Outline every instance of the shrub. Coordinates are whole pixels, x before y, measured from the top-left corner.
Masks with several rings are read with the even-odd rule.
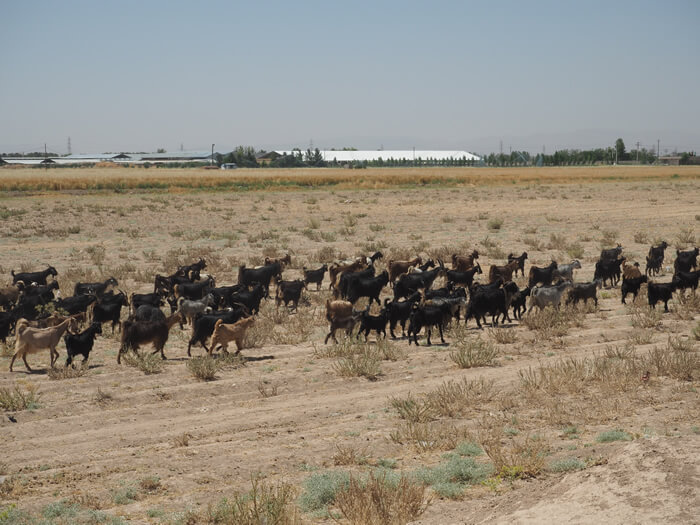
[[[126,352],[122,357],[123,362],[129,366],[139,369],[146,375],[156,374],[161,372],[163,368],[163,361],[159,354],[145,353],[143,352],[139,354],[132,352]]]
[[[612,430],[599,433],[595,440],[600,443],[604,443],[618,441],[628,441],[632,439],[631,435],[621,430]]]
[[[461,456],[478,456],[484,453],[482,449],[477,443],[475,443],[468,441],[463,441],[455,448],[455,452]]]
[[[0,407],[5,411],[18,411],[37,408],[40,395],[37,386],[31,383],[25,383],[21,386],[16,384],[13,388],[0,388]]]
[[[70,366],[64,367],[53,367],[48,369],[47,374],[50,379],[55,380],[71,379],[84,376],[87,373],[88,369],[87,363],[86,366],[80,365],[75,368]]]
[[[477,484],[485,480],[493,471],[492,465],[477,463],[471,458],[464,458],[454,454],[446,456],[448,460],[431,468],[421,468],[414,473],[414,477],[420,482],[431,487],[442,496],[454,499],[461,497],[464,488],[469,485]]]
[[[348,487],[350,482],[350,477],[348,473],[343,471],[328,471],[326,472],[312,475],[304,481],[303,486],[304,490],[298,500],[298,504],[304,512],[312,512],[326,509],[328,505],[334,503],[336,496],[339,491]]]
[[[571,258],[575,259],[579,259],[583,257],[585,251],[583,247],[584,246],[577,242],[576,243],[572,243],[568,245],[566,249],[567,253]]]
[[[568,457],[553,462],[549,464],[548,470],[555,472],[567,472],[581,470],[586,467],[586,463],[575,457]]]
[[[491,230],[500,230],[503,224],[503,219],[499,218],[493,218],[488,220],[488,228]]]
[[[193,357],[187,361],[187,367],[191,374],[198,379],[205,381],[211,381],[215,379],[216,374],[220,367],[220,364],[218,360],[207,355],[208,356]]]
[[[386,474],[381,475],[370,474],[368,480],[362,480],[355,477],[351,477],[347,486],[338,492],[335,499],[335,503],[342,515],[351,523],[373,525],[402,525],[415,520],[424,512],[429,503],[425,495],[425,487],[412,481],[406,477],[401,477],[398,482],[386,478]]]
[[[489,328],[488,332],[497,343],[504,344],[511,344],[517,342],[517,335],[516,331],[501,327],[495,328]]]
[[[459,344],[456,350],[450,352],[450,357],[459,367],[463,369],[481,366],[490,366],[495,364],[495,360],[498,354],[497,348],[491,343],[480,338]]]
[[[529,436],[523,440],[514,442],[508,450],[504,447],[499,436],[493,434],[486,437],[482,443],[484,450],[492,461],[497,472],[500,477],[511,479],[520,479],[533,478],[540,474],[544,467],[545,461],[546,447],[543,441]]]

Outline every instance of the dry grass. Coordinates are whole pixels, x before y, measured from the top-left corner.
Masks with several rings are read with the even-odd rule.
[[[450,359],[460,368],[464,369],[483,366],[492,366],[496,364],[496,358],[498,355],[498,349],[491,343],[480,338],[479,338],[455,345],[455,350],[450,352]]]
[[[216,374],[220,368],[220,361],[214,357],[206,356],[202,356],[198,357],[193,357],[187,361],[187,367],[190,373],[196,378],[203,381],[212,381],[216,378]]]
[[[336,494],[335,501],[336,506],[344,518],[353,524],[362,525],[403,525],[414,520],[423,514],[430,502],[424,486],[418,484],[403,476],[396,482],[385,475],[370,473],[368,480],[362,480],[355,477],[351,477],[347,486]]]
[[[89,369],[87,365],[79,365],[75,368],[70,366],[64,367],[57,367],[49,368],[47,372],[48,377],[53,380],[73,379],[75,378],[84,376],[88,371]]]
[[[458,427],[453,424],[442,422],[416,423],[408,421],[404,423],[399,424],[395,430],[390,433],[390,438],[394,443],[409,445],[414,447],[419,451],[423,452],[435,450],[452,450],[462,441],[471,437],[467,429],[462,427]]]
[[[336,447],[336,451],[333,456],[333,462],[335,466],[354,465],[364,465],[368,463],[368,455],[366,449],[357,448],[351,445],[346,446],[338,444]]]
[[[548,447],[542,439],[538,439],[528,436],[520,440],[515,440],[509,445],[504,445],[501,433],[493,433],[482,437],[481,443],[484,450],[493,463],[497,473],[500,477],[508,479],[524,479],[537,477],[544,469]]]
[[[0,388],[0,408],[5,411],[18,411],[35,408],[38,406],[39,399],[41,394],[38,390],[38,386],[32,383],[26,382],[16,384],[11,388]]]
[[[138,354],[132,352],[123,353],[121,360],[127,365],[140,370],[146,375],[156,374],[161,372],[163,368],[163,361],[160,355],[147,352],[142,352]]]

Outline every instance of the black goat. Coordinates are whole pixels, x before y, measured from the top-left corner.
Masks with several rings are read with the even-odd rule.
[[[455,270],[446,270],[446,278],[448,283],[460,284],[468,288],[473,284],[475,275],[483,273],[481,268],[478,262],[472,268],[463,272]]]
[[[675,282],[667,283],[655,283],[649,280],[647,288],[648,300],[650,306],[655,309],[656,304],[659,302],[664,302],[664,311],[668,313],[668,301],[671,300],[673,291],[677,288]]]
[[[238,274],[238,283],[250,286],[255,283],[259,283],[263,286],[265,294],[265,298],[269,297],[269,286],[273,277],[282,277],[282,264],[278,261],[258,268],[248,268],[244,265],[240,266]]]
[[[79,295],[55,300],[54,304],[56,308],[64,311],[69,315],[73,315],[86,312],[89,306],[96,301],[97,297],[93,295]]]
[[[513,294],[511,301],[511,306],[513,310],[514,317],[519,320],[523,319],[522,318],[522,314],[526,312],[527,307],[526,305],[527,297],[531,296],[530,295],[531,289],[529,286],[524,288]]]
[[[538,284],[549,285],[552,283],[554,271],[556,270],[558,266],[556,261],[553,260],[548,266],[540,268],[541,267],[531,266],[528,275],[528,285],[531,289]]]
[[[36,320],[39,316],[41,311],[44,306],[50,303],[50,301],[46,301],[41,295],[22,295],[19,299],[15,307],[11,311],[13,316],[17,319],[24,318],[28,320]]]
[[[14,329],[17,319],[12,312],[0,311],[0,341],[5,344],[10,333]]]
[[[356,272],[343,272],[338,280],[338,284],[334,290],[334,295],[342,299],[348,299],[348,290],[351,284],[360,279],[365,279],[375,277],[375,267],[371,265],[364,269]]]
[[[698,287],[700,275],[700,270],[697,270],[688,272],[680,271],[674,274],[672,281],[674,283],[677,290],[685,290],[689,288],[695,291]]]
[[[663,263],[665,255],[665,249],[669,246],[664,240],[657,246],[651,246],[648,253],[647,257],[647,261],[651,260],[659,262],[659,268]]]
[[[358,333],[358,335],[364,332],[366,342],[370,331],[374,330],[377,334],[377,339],[379,339],[379,335],[383,334],[386,339],[386,326],[389,319],[389,315],[386,308],[382,308],[378,316],[371,315],[369,312],[371,305],[368,305],[367,309],[362,312],[360,316],[360,327]]]
[[[199,282],[178,284],[173,287],[173,294],[176,300],[182,297],[191,300],[200,300],[212,290],[215,286],[215,281],[212,276],[207,279]]]
[[[303,266],[304,282],[307,287],[311,283],[315,283],[319,291],[325,274],[328,268],[327,264],[323,264],[320,268],[313,270],[309,270]]]
[[[143,305],[147,305],[158,308],[165,305],[164,296],[162,293],[158,292],[159,293],[154,293],[142,294],[132,293],[129,302],[131,306],[132,312],[135,312],[139,307]]]
[[[524,270],[525,260],[529,258],[527,252],[523,252],[521,255],[516,257],[514,254],[510,253],[507,258],[509,264],[514,260],[518,260],[518,265],[514,273],[516,277],[519,269],[524,278]]]
[[[381,306],[379,296],[382,290],[388,284],[388,273],[385,269],[379,276],[368,278],[362,278],[352,281],[349,285],[347,299],[350,303],[354,304],[360,298],[365,297],[369,297],[369,305],[371,305],[374,300]]]
[[[121,345],[118,353],[117,362],[119,365],[121,361],[121,355],[131,349],[138,354],[138,348],[142,345],[152,343],[154,347],[153,354],[160,352],[162,359],[166,359],[164,352],[164,347],[168,340],[170,328],[181,320],[180,313],[176,313],[162,321],[141,321],[131,318],[124,322],[122,326],[122,330]]]
[[[235,293],[230,296],[231,306],[235,306],[236,304],[245,306],[251,313],[256,314],[259,312],[260,305],[265,293],[264,288],[262,284],[256,284],[251,290],[246,289],[239,292]],[[223,321],[227,324],[231,324],[233,322]]]
[[[199,279],[200,274],[202,270],[206,269],[206,261],[201,257],[198,261],[190,265],[180,266],[177,270],[176,275],[182,276],[188,278],[192,282]]]
[[[165,322],[166,318],[164,314],[160,308],[147,304],[143,304],[138,307],[130,317],[129,315],[129,320],[143,321],[156,322]]]
[[[166,276],[156,274],[154,280],[154,292],[164,296],[173,293],[174,286],[178,284],[191,284],[192,280],[187,277],[175,273],[174,275]]]
[[[82,355],[84,364],[88,359],[91,351],[93,347],[96,336],[102,333],[101,323],[97,322],[93,322],[89,327],[79,334],[68,334],[64,336],[64,340],[67,352],[66,366],[71,365],[74,358],[78,355]]]
[[[231,296],[237,293],[248,289],[248,287],[244,285],[237,284],[235,285],[218,287],[211,289],[209,293],[213,295],[216,301],[216,304],[220,307],[226,306],[230,307],[233,306],[233,301],[231,300]]]
[[[187,355],[191,357],[191,347],[196,344],[200,344],[209,354],[210,350],[206,347],[206,341],[212,335],[217,320],[221,319],[224,324],[232,324],[244,317],[249,317],[249,311],[244,305],[239,307],[229,310],[218,312],[211,314],[198,315],[194,318],[193,325],[193,333],[191,338],[188,343]]]
[[[41,297],[44,302],[47,303],[54,300],[54,294],[53,290],[60,290],[58,281],[55,280],[47,285],[42,285],[28,286],[24,287],[23,292],[26,296],[37,296]]]
[[[600,260],[596,262],[594,274],[594,279],[601,279],[604,286],[608,279],[612,287],[616,286],[620,279],[621,275],[621,266],[625,259],[624,257],[619,259],[607,260]]]
[[[664,258],[664,255],[654,257],[653,259],[650,255],[646,257],[646,263],[645,274],[648,276],[656,275],[660,272]]]
[[[700,252],[700,248],[696,248],[688,251],[681,252],[680,250],[677,250],[677,256],[674,262],[674,273],[683,272],[689,272],[693,269],[697,268],[697,258]]]
[[[441,260],[438,259],[439,267],[433,269],[420,272],[401,275],[397,281],[394,288],[394,299],[406,298],[421,289],[429,289],[432,285],[436,278],[440,275],[445,276],[446,270]]]
[[[395,339],[394,329],[399,322],[402,329],[402,336],[405,336],[405,326],[409,318],[412,311],[413,304],[417,302],[421,299],[420,293],[416,292],[404,301],[391,300],[387,297],[384,302],[384,307],[387,312],[389,317],[390,333],[391,337]]]
[[[92,318],[93,322],[103,323],[111,321],[112,331],[113,334],[116,326],[121,330],[121,310],[122,306],[128,306],[128,301],[125,293],[121,292],[117,294],[107,295],[103,295],[101,299],[95,303],[92,309]]]
[[[305,281],[301,280],[286,281],[278,280],[277,282],[276,297],[276,304],[278,308],[283,301],[286,308],[291,301],[294,310],[297,310],[299,301],[302,293],[306,286]]]
[[[18,281],[22,281],[26,284],[36,283],[40,285],[46,285],[48,276],[50,275],[56,277],[57,275],[57,271],[53,266],[49,266],[46,270],[35,272],[25,272],[15,273],[11,269],[11,274],[13,278],[13,284]]]
[[[623,278],[621,288],[621,300],[622,304],[626,304],[626,296],[631,292],[633,296],[633,302],[635,301],[640,289],[642,283],[648,282],[648,279],[646,275],[640,277],[627,279]]]
[[[99,297],[104,294],[108,287],[118,285],[118,282],[113,276],[103,282],[87,283],[76,283],[74,287],[74,296],[83,295],[95,295]]]
[[[445,344],[443,332],[443,327],[450,314],[450,310],[448,305],[435,305],[429,304],[421,305],[415,302],[412,307],[412,311],[409,319],[408,338],[409,346],[412,340],[418,347],[419,345],[417,337],[422,328],[426,328],[427,344],[431,346],[431,336],[433,327],[437,326],[439,331],[441,342]]]
[[[623,250],[622,246],[618,243],[616,247],[611,249],[603,249],[601,252],[600,259],[601,261],[606,260],[614,260],[618,258],[622,254],[622,250]]]
[[[465,324],[469,318],[474,318],[479,328],[482,328],[481,321],[486,322],[486,315],[491,315],[491,324],[494,326],[498,324],[500,315],[504,321],[512,322],[507,312],[513,297],[519,290],[516,284],[512,282],[505,283],[502,288],[495,286],[500,283],[497,280],[493,285],[472,287],[470,299],[466,309]]]
[[[582,299],[586,305],[589,299],[593,300],[596,306],[598,305],[597,293],[597,289],[602,286],[602,280],[595,280],[588,283],[576,283],[569,289],[569,293],[566,302],[567,305],[572,303],[577,304]]]

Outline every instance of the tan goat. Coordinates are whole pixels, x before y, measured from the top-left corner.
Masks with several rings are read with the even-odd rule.
[[[210,356],[214,351],[216,346],[220,344],[223,352],[228,353],[227,349],[228,345],[231,341],[235,341],[237,348],[236,354],[239,354],[242,349],[245,336],[248,329],[255,323],[255,317],[247,317],[239,320],[232,324],[224,324],[221,319],[217,320],[214,329],[209,352]]]
[[[28,371],[32,371],[26,360],[26,356],[40,351],[45,349],[49,349],[52,369],[59,355],[56,347],[64,333],[69,329],[74,330],[78,328],[78,323],[74,318],[69,318],[54,327],[46,328],[34,328],[29,326],[29,322],[25,319],[18,320],[16,327],[16,334],[15,353],[12,358],[9,369],[12,373],[15,359],[21,357]]]
[[[477,250],[473,250],[471,254],[464,256],[456,254],[452,254],[452,269],[457,271],[464,272],[468,270],[474,266],[474,261],[479,258],[479,254]]]
[[[413,259],[405,261],[395,260],[389,260],[388,263],[389,282],[393,284],[398,277],[403,274],[408,272],[408,271],[411,266],[416,266],[422,264],[422,259],[419,255],[413,258]]]
[[[629,279],[638,278],[642,276],[641,271],[639,267],[639,263],[629,264],[628,265],[627,260],[622,262],[623,279]]]
[[[330,330],[323,343],[327,345],[328,339],[332,337],[335,342],[338,342],[334,332],[339,329],[344,329],[347,335],[350,335],[355,325],[358,321],[362,313],[361,311],[357,312],[353,310],[352,303],[347,301],[339,300],[332,301],[327,298],[326,305],[326,317],[330,324]]]
[[[507,264],[503,266],[491,265],[489,272],[489,283],[493,283],[500,278],[505,282],[512,281],[513,272],[519,268],[519,262],[517,259],[513,259],[512,261]]]

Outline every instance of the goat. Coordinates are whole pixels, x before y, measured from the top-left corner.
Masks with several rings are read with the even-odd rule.
[[[649,256],[646,257],[646,264],[645,273],[647,276],[658,275],[662,267],[662,264],[664,259],[663,255],[661,256],[657,256],[653,258]]]
[[[616,286],[620,279],[621,273],[621,264],[626,260],[623,258],[611,260],[600,260],[596,262],[594,274],[594,279],[601,279],[604,285],[607,280],[609,280],[612,287]]]
[[[511,321],[508,312],[512,299],[519,290],[516,284],[512,282],[504,283],[499,279],[495,282],[485,286],[474,285],[471,290],[470,295],[470,300],[466,307],[465,324],[472,317],[476,320],[477,326],[481,329],[481,320],[485,321],[486,315],[491,315],[492,319],[491,321],[493,326],[497,325],[499,316],[503,316],[503,321]],[[499,287],[503,284],[503,288]]]
[[[622,281],[621,290],[621,303],[626,305],[626,296],[631,292],[633,296],[633,302],[635,301],[641,287],[641,284],[649,281],[646,275],[641,275],[638,277],[627,278],[623,277]]]
[[[522,314],[526,312],[526,299],[530,296],[531,292],[531,287],[526,287],[519,290],[513,294],[510,305],[513,310],[513,314],[516,319],[521,320],[522,318]]]
[[[180,327],[184,329],[184,324],[192,324],[192,320],[194,316],[200,313],[211,313],[216,305],[216,299],[213,294],[209,293],[202,300],[190,300],[180,297],[177,301],[177,310],[181,315]]]
[[[25,287],[23,281],[18,281],[14,284],[0,289],[0,307],[8,309],[16,303]]]
[[[600,259],[601,261],[606,260],[614,260],[619,258],[622,253],[623,248],[619,242],[615,248],[607,249],[603,249],[601,252]]]
[[[140,346],[152,343],[154,348],[153,354],[160,352],[161,358],[165,360],[164,347],[168,339],[170,329],[180,321],[180,314],[176,312],[162,321],[141,321],[131,318],[124,322],[122,326],[122,331],[121,344],[117,358],[117,363],[121,364],[121,356],[129,350],[133,350],[137,354]]]
[[[258,314],[261,302],[265,294],[265,290],[262,284],[256,284],[251,290],[246,289],[239,292],[235,293],[230,296],[231,306],[242,305],[246,307],[252,314]]]
[[[559,264],[555,270],[552,275],[553,281],[558,279],[563,280],[573,281],[573,273],[574,269],[581,269],[581,263],[577,260],[572,260],[572,262],[567,264]]]
[[[447,308],[446,315],[449,311],[449,315],[445,320],[446,324],[454,317],[458,323],[460,319],[460,311],[461,307],[466,305],[466,290],[463,288],[457,288],[447,296],[443,297],[437,297],[426,300],[423,301],[423,304],[430,304],[438,306],[446,306]]]
[[[700,270],[697,270],[688,272],[681,271],[677,272],[673,275],[672,282],[674,282],[677,290],[685,290],[691,288],[694,292],[698,287],[700,275]]]
[[[57,274],[57,270],[53,266],[49,266],[46,270],[34,272],[24,272],[16,273],[11,269],[11,274],[13,278],[13,284],[15,284],[19,281],[26,283],[36,283],[40,285],[46,285],[48,276],[50,275],[56,278]]]
[[[682,252],[679,250],[677,250],[677,256],[674,262],[674,273],[683,272],[689,272],[693,269],[697,269],[697,258],[700,253],[700,249],[696,247],[692,250]]]
[[[622,264],[622,273],[623,279],[630,279],[642,277],[641,269],[640,271],[639,267],[639,263],[635,262],[634,264],[628,264],[626,259]]]
[[[460,284],[468,288],[473,284],[474,280],[475,274],[483,274],[482,270],[478,262],[472,267],[472,268],[463,272],[456,270],[446,270],[446,279],[448,283]]]
[[[452,264],[452,269],[463,272],[469,269],[474,266],[475,260],[479,258],[479,254],[477,250],[473,250],[471,254],[464,256],[456,254],[452,254],[451,258]]]
[[[192,264],[183,266],[179,266],[175,274],[187,278],[192,282],[193,282],[199,279],[199,276],[202,270],[206,269],[206,262],[202,257],[198,261]]]
[[[264,265],[270,265],[276,263],[282,264],[282,270],[286,266],[291,266],[291,256],[287,253],[284,257],[280,258],[273,259],[269,257],[265,257],[264,261]]]
[[[130,302],[132,312],[135,312],[140,306],[145,305],[151,306],[157,308],[165,305],[164,299],[164,295],[160,292],[156,293],[152,293],[144,294],[132,293],[129,299],[129,304]]]
[[[33,296],[35,295],[21,295],[16,305],[11,311],[15,319],[26,318],[24,319],[33,320],[39,318],[40,312],[49,302],[44,299],[41,295]]]
[[[394,299],[406,298],[421,289],[430,289],[437,276],[445,276],[446,270],[441,260],[438,259],[439,267],[419,273],[409,274],[405,274],[400,277],[395,284],[394,289]]]
[[[90,305],[94,303],[97,299],[97,297],[93,295],[81,295],[77,296],[69,297],[55,300],[54,304],[56,308],[64,311],[71,315],[79,313],[85,313]]]
[[[656,303],[661,301],[664,302],[664,311],[668,313],[668,301],[671,300],[673,291],[676,289],[676,283],[673,282],[669,283],[655,283],[651,281],[648,281],[647,292],[649,305],[655,309]]]
[[[422,259],[419,255],[409,260],[395,260],[391,259],[388,261],[387,268],[389,277],[389,281],[393,287],[397,278],[401,275],[408,272],[409,268],[412,266],[416,266],[422,264]]]
[[[256,283],[262,284],[265,298],[269,297],[269,288],[270,282],[273,277],[282,277],[282,263],[278,262],[272,262],[274,263],[257,268],[246,268],[245,263],[239,267],[238,278],[238,283],[250,286]]]
[[[321,267],[315,270],[309,270],[305,267],[303,267],[304,283],[308,288],[309,283],[314,283],[317,287],[317,291],[320,290],[321,285],[325,274],[328,269],[328,265],[324,264]]]
[[[418,347],[419,345],[417,337],[422,328],[426,328],[427,342],[428,347],[432,344],[430,339],[433,327],[437,326],[439,331],[441,342],[445,344],[443,329],[446,318],[449,318],[450,310],[448,305],[439,305],[427,304],[421,305],[415,302],[412,307],[412,311],[409,319],[408,336],[408,342],[410,346],[412,340]]]
[[[234,304],[232,304],[231,296],[239,292],[248,290],[248,287],[245,285],[235,284],[236,285],[218,287],[211,289],[209,293],[215,297],[216,304],[220,307],[226,306],[230,307]]]
[[[373,301],[376,301],[378,305],[381,305],[379,298],[382,290],[388,283],[388,273],[385,269],[379,276],[364,279],[362,278],[350,283],[347,296],[347,300],[353,304],[360,298],[365,297],[369,297],[369,305],[371,305]]]
[[[337,300],[333,301],[326,299],[326,318],[330,323],[330,329],[324,341],[324,345],[328,343],[328,339],[332,337],[335,343],[338,343],[335,333],[338,329],[344,329],[349,337],[355,325],[358,322],[361,312],[354,311],[352,303],[342,300]]]
[[[36,353],[44,349],[49,349],[50,353],[50,360],[52,369],[59,355],[56,349],[56,347],[64,333],[69,329],[73,330],[77,328],[77,322],[74,318],[69,318],[56,326],[48,328],[33,328],[28,325],[26,320],[22,319],[17,321],[16,332],[15,352],[11,360],[9,371],[12,372],[14,363],[16,358],[20,357],[23,361],[29,373],[33,371],[27,363],[26,355]]]
[[[121,330],[121,307],[129,305],[126,294],[120,291],[118,294],[104,294],[97,302],[93,304],[90,317],[93,322],[97,322],[101,324],[107,322],[111,322],[112,330],[113,334],[115,330],[115,326]]]
[[[531,266],[528,275],[528,285],[531,289],[538,284],[548,285],[552,283],[554,270],[558,268],[556,261],[552,260],[548,266],[544,267]]]
[[[159,294],[164,296],[173,293],[174,286],[178,284],[191,284],[193,281],[188,277],[176,273],[169,276],[165,276],[158,274],[155,275],[154,282],[154,293]]]
[[[380,334],[383,334],[386,340],[386,327],[389,317],[389,315],[386,308],[382,308],[379,314],[375,316],[370,314],[370,304],[360,315],[360,327],[358,333],[358,335],[364,332],[366,342],[370,331],[374,330],[377,334],[377,339],[379,339]]]
[[[225,324],[233,324],[242,318],[250,316],[250,311],[244,305],[240,305],[232,309],[214,313],[195,316],[193,323],[193,330],[192,335],[188,343],[187,355],[191,357],[191,347],[196,344],[200,344],[204,348],[207,353],[212,353],[206,345],[206,341],[212,334],[217,320],[221,319]]]
[[[426,262],[422,264],[417,266],[413,266],[409,268],[408,273],[421,273],[426,271],[430,268],[434,268],[435,266],[434,260],[430,258]]]
[[[347,299],[348,291],[351,283],[362,278],[370,278],[375,276],[375,268],[371,265],[364,269],[354,272],[344,272],[340,274],[337,280],[337,283],[333,290],[334,299]]]
[[[492,283],[501,278],[505,282],[512,281],[513,272],[519,268],[519,263],[517,259],[509,260],[509,263],[503,266],[491,265],[489,272],[489,282]]]
[[[23,288],[23,292],[25,296],[37,296],[41,297],[44,303],[49,303],[55,299],[54,294],[54,290],[58,290],[60,294],[60,289],[58,281],[54,280],[47,285],[33,285],[27,286]],[[19,280],[18,284],[22,282]]]
[[[366,262],[359,258],[354,261],[350,262],[335,263],[331,264],[328,269],[330,281],[329,289],[333,289],[336,285],[337,280],[339,275],[346,272],[355,272],[365,268],[367,266]]]
[[[545,286],[534,288],[531,292],[529,313],[536,305],[541,311],[547,306],[552,306],[557,309],[559,308],[564,292],[569,288],[573,286],[570,281],[564,281],[557,285],[549,286]]]
[[[297,279],[299,280],[287,281],[277,280],[276,297],[276,305],[278,309],[280,305],[283,302],[286,308],[291,301],[294,310],[297,310],[299,301],[300,301],[302,292],[306,286],[303,280]]]
[[[74,296],[83,295],[95,295],[99,297],[104,294],[109,287],[117,287],[118,282],[113,276],[103,282],[87,283],[76,283],[74,287]]]
[[[586,283],[574,283],[570,290],[566,302],[567,305],[572,303],[577,304],[582,299],[586,305],[589,299],[593,300],[596,307],[598,304],[597,289],[602,287],[602,280],[596,280]]]
[[[421,297],[419,292],[416,292],[404,301],[391,300],[387,297],[384,302],[384,307],[388,314],[390,329],[390,336],[395,339],[394,329],[397,323],[400,323],[402,331],[402,337],[405,336],[405,327],[406,323],[409,319],[412,309],[413,303],[418,302]]]
[[[12,330],[14,329],[17,319],[12,312],[8,312],[0,311],[0,341],[5,344],[7,344],[7,338]]]
[[[176,299],[184,298],[191,300],[200,300],[209,293],[211,289],[213,289],[215,285],[215,281],[212,276],[207,279],[199,282],[178,284],[173,287],[173,294]]]
[[[527,252],[523,252],[521,255],[516,257],[514,254],[510,253],[508,254],[507,259],[509,263],[514,260],[518,260],[518,265],[515,271],[516,277],[519,269],[524,278],[524,268],[525,260],[529,258]]]
[[[218,319],[214,326],[210,348],[209,355],[213,353],[218,345],[221,345],[221,349],[224,353],[228,353],[228,345],[231,341],[235,342],[237,348],[236,355],[243,349],[245,336],[248,329],[252,327],[255,321],[255,317],[246,317],[239,320],[232,324],[225,324],[222,319]]]
[[[64,340],[67,352],[66,366],[71,365],[74,357],[81,354],[83,357],[83,364],[87,361],[92,350],[96,336],[102,333],[101,323],[97,322],[93,322],[89,327],[79,334],[68,334],[64,336]]]

